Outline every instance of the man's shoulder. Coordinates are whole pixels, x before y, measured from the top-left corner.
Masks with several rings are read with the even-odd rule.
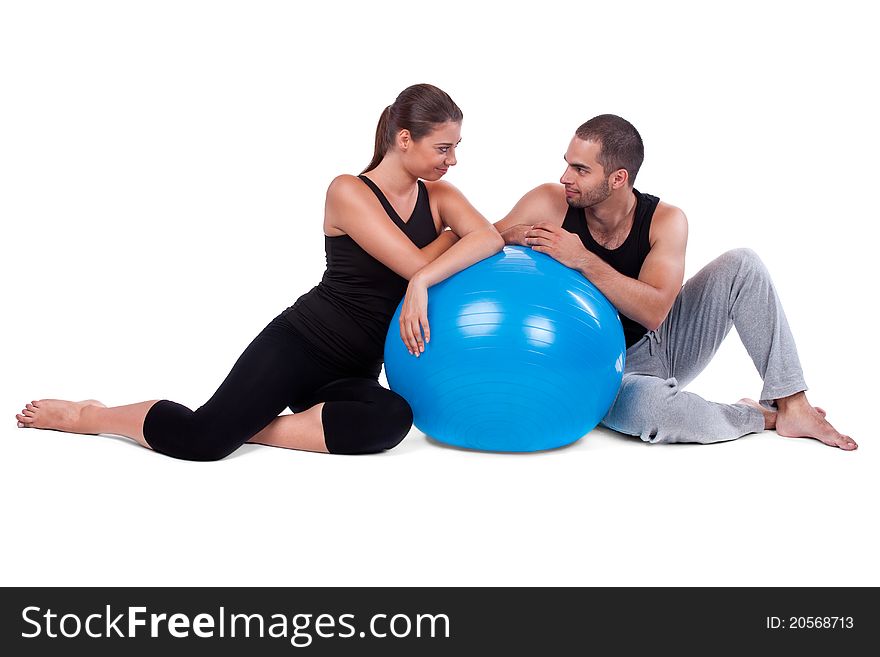
[[[559,183],[545,183],[536,187],[527,193],[523,199],[534,205],[540,205],[548,209],[560,209],[567,206],[564,186]]]
[[[650,238],[652,244],[658,239],[686,237],[688,228],[687,218],[684,212],[678,207],[661,200],[658,203],[653,215],[651,223]]]
[[[553,201],[565,201],[565,189],[563,185],[559,183],[548,182],[539,185],[528,192],[526,196]]]
[[[665,224],[672,224],[684,222],[686,225],[687,219],[685,213],[678,207],[664,201],[660,200],[657,204],[653,217],[654,222],[658,221]]]

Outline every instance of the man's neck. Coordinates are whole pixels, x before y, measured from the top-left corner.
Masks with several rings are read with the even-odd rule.
[[[626,192],[621,194],[614,194],[600,203],[585,209],[586,220],[590,228],[603,235],[612,235],[630,223],[633,215],[637,200],[632,190],[628,187]]]

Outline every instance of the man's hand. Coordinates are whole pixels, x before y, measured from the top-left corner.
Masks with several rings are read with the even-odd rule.
[[[582,269],[584,262],[590,256],[578,236],[550,223],[538,223],[525,233],[525,245],[530,246],[536,251],[547,254],[562,264],[576,270]]]
[[[528,231],[532,230],[533,226],[524,224],[517,224],[500,233],[506,245],[514,245],[529,246],[526,241],[526,235]]]

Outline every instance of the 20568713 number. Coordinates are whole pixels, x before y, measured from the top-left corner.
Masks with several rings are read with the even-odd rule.
[[[823,617],[789,617],[788,629],[851,629],[854,625],[854,621],[853,617],[832,616],[832,617],[823,616]]]

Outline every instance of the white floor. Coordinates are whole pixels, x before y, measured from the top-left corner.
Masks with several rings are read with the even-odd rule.
[[[636,2],[621,7],[577,2],[513,3],[500,15],[494,4],[451,0],[442,6],[401,0],[342,4],[161,2],[146,4],[90,1],[0,5],[0,81],[0,310],[0,582],[4,585],[879,585],[876,311],[876,187],[880,141],[870,79],[880,55],[869,4],[852,1],[797,7],[745,1],[723,16],[704,3]],[[854,454],[767,433],[715,446],[652,446],[599,429],[565,450],[530,455],[493,455],[443,448],[414,431],[399,448],[380,456],[344,458],[247,446],[222,463],[194,464],[163,458],[122,439],[17,430],[13,415],[33,398],[97,398],[111,405],[162,397],[197,407],[212,393],[248,341],[276,314],[319,280],[324,265],[321,215],[327,183],[340,172],[356,173],[370,160],[377,117],[402,88],[422,80],[442,86],[466,114],[457,165],[447,176],[488,219],[499,220],[528,189],[561,176],[564,151],[575,128],[592,115],[613,111],[633,121],[646,141],[646,159],[635,186],[683,208],[690,220],[687,277],[725,249],[749,245],[761,255],[778,285],[816,404],[862,445]],[[759,394],[761,381],[733,335],[693,390],[720,402]]]
[[[599,428],[569,448],[527,455],[475,453],[442,446],[414,430],[396,451],[369,457],[325,456],[248,445],[223,462],[203,464],[165,459],[123,439],[20,430],[3,423],[0,494],[5,539],[0,546],[4,585],[877,585],[880,581],[876,517],[878,460],[868,415],[838,399],[827,405],[863,444],[856,453],[844,453],[813,441],[786,439],[769,432],[714,446],[652,446]]]

